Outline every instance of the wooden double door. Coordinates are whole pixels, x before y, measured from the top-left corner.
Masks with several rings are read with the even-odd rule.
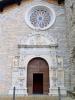
[[[28,91],[27,91],[29,95],[34,94],[48,94],[49,92],[49,67],[47,63],[44,59],[38,57],[33,59],[28,63],[27,72],[27,87]]]

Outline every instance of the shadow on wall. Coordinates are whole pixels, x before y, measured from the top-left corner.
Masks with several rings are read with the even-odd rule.
[[[8,6],[15,3],[18,5],[20,5],[22,0],[0,0],[0,12],[3,12],[3,9]],[[64,1],[66,0],[54,0],[52,1],[57,1],[59,5],[60,4],[64,4]],[[26,1],[28,0],[24,0]],[[49,1],[51,0],[47,0]]]
[[[0,0],[0,12],[2,12],[4,8],[15,3],[18,5],[22,4],[21,3],[21,0]]]

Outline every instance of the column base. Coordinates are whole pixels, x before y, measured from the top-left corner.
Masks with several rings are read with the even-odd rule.
[[[58,92],[58,88],[56,87],[52,87],[54,88],[50,88],[49,91],[49,95],[52,96],[58,96],[59,95]],[[60,95],[65,96],[67,95],[66,90],[64,87],[60,87]]]
[[[27,90],[28,89],[16,89],[15,91],[15,95],[17,95],[22,96],[20,95],[24,96],[22,95],[27,96],[28,95]],[[9,95],[13,95],[13,89],[10,89],[9,91]]]

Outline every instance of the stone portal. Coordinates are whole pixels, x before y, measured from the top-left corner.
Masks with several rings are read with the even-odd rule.
[[[67,94],[66,93],[64,85],[64,72],[63,61],[63,57],[57,55],[57,48],[58,48],[56,40],[46,35],[38,34],[33,35],[31,34],[30,36],[26,38],[26,37],[22,39],[21,44],[20,42],[18,46],[19,52],[18,58],[17,58],[13,60],[14,65],[12,69],[12,86],[9,92],[11,95],[13,92],[12,90],[15,85],[16,89],[16,94],[19,95],[28,95],[37,94],[54,95],[58,95],[58,87],[62,88],[61,89],[61,93],[63,94]],[[39,80],[37,83],[37,79]],[[41,79],[39,78],[40,76],[41,78]]]

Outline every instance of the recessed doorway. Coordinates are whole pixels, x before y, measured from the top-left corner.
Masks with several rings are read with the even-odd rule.
[[[41,73],[34,73],[33,76],[33,94],[43,94],[43,74]]]
[[[47,61],[42,58],[38,57],[35,58],[31,59],[28,64],[27,71],[27,91],[28,95],[37,94],[39,94],[48,95],[49,91],[49,67],[47,62],[45,62]]]

